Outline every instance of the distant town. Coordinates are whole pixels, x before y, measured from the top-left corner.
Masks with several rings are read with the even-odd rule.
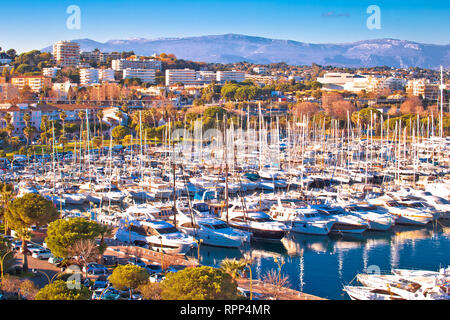
[[[60,41],[53,45],[53,52],[49,53],[36,50],[19,54],[13,49],[0,52],[0,114],[4,120],[6,113],[10,114],[10,121],[1,121],[1,127],[14,135],[23,136],[25,125],[24,117],[27,113],[31,115],[28,125],[39,129],[43,117],[49,120],[60,120],[60,113],[65,113],[65,123],[80,121],[78,112],[89,110],[91,118],[96,120],[98,111],[102,110],[102,121],[109,125],[113,121],[126,124],[128,112],[123,112],[123,106],[128,109],[157,108],[169,108],[175,113],[197,106],[225,106],[229,109],[251,108],[259,104],[283,115],[290,111],[302,112],[302,108],[312,108],[305,101],[316,105],[317,112],[324,109],[322,97],[333,93],[352,103],[356,108],[373,107],[385,112],[390,111],[392,115],[432,111],[437,115],[437,104],[439,99],[440,77],[439,71],[416,68],[398,69],[387,67],[359,68],[355,69],[316,65],[306,66],[293,66],[282,63],[260,65],[244,62],[229,64],[215,64],[181,60],[169,53],[162,53],[147,57],[128,52],[81,51],[78,42]],[[448,71],[445,71],[443,85],[446,98],[450,87]],[[168,122],[169,113],[160,115],[156,122]],[[400,106],[407,100],[411,102],[407,111]]]

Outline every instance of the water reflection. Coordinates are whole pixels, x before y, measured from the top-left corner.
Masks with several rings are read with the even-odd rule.
[[[221,261],[225,258],[237,258],[250,257],[253,261],[254,277],[260,279],[268,270],[277,268],[274,258],[284,258],[286,262],[282,269],[283,273],[288,275],[292,288],[332,299],[347,299],[342,293],[342,285],[351,281],[357,273],[374,267],[386,271],[397,267],[411,268],[438,269],[440,265],[450,265],[450,221],[438,221],[440,223],[423,227],[395,226],[392,230],[385,232],[366,232],[361,235],[346,234],[342,235],[319,236],[296,234],[290,234],[279,242],[260,242],[252,243],[251,247],[244,250],[209,247],[204,245],[200,247],[201,260],[204,265],[219,266]]]

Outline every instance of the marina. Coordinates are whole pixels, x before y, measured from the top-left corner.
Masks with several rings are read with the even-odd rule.
[[[180,256],[203,265],[218,267],[224,258],[246,258],[254,269],[254,280],[258,281],[275,266],[274,260],[282,259],[284,265],[277,268],[288,276],[291,289],[329,299],[342,299],[344,286],[352,299],[360,290],[362,295],[370,296],[374,291],[347,286],[357,272],[373,267],[383,270],[398,268],[428,268],[434,270],[441,265],[449,264],[449,165],[450,139],[439,134],[439,129],[418,122],[408,128],[403,128],[400,121],[392,128],[371,112],[370,122],[364,128],[359,121],[342,129],[336,121],[331,122],[328,129],[321,123],[302,117],[280,125],[279,117],[265,116],[259,106],[259,115],[251,121],[248,114],[228,123],[225,116],[208,130],[198,121],[174,125],[169,121],[161,141],[149,143],[141,133],[131,137],[130,145],[118,145],[110,138],[108,147],[94,148],[87,132],[86,138],[74,143],[74,152],[60,153],[54,142],[51,153],[19,158],[4,166],[0,177],[4,182],[13,184],[18,195],[37,193],[52,201],[64,219],[79,217],[98,222],[114,229],[113,239],[123,245]],[[89,122],[86,109],[86,128]]]

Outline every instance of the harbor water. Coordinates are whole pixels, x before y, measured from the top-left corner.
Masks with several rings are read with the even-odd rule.
[[[351,282],[356,285],[355,275],[362,272],[388,272],[393,268],[400,268],[437,270],[450,264],[450,220],[441,220],[425,227],[394,226],[389,232],[371,232],[367,231],[360,235],[341,234],[343,235],[313,236],[298,234],[287,236],[279,242],[254,242],[247,250],[242,250],[211,247],[204,245],[200,247],[201,263],[205,265],[219,266],[221,261],[226,258],[246,258],[251,257],[253,278],[260,279],[271,269],[279,270],[275,259],[285,258],[280,272],[289,278],[290,288],[328,299],[349,299],[348,295],[342,290],[343,286]]]

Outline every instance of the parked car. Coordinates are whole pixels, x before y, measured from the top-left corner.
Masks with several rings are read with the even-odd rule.
[[[31,253],[43,250],[44,248],[45,250],[45,248],[39,245],[32,243],[28,243],[27,246],[28,249]]]
[[[84,265],[82,271],[87,273],[90,274],[94,272],[97,274],[106,274],[108,273],[108,269],[105,266],[98,263],[88,263],[85,267]],[[94,271],[95,270],[97,271]]]
[[[126,261],[130,264],[131,264],[144,268],[147,266],[141,259],[137,258],[131,258]]]
[[[156,273],[162,273],[163,271],[161,265],[157,264],[147,264],[145,267],[145,268],[150,275]]]
[[[49,259],[51,257],[51,253],[50,250],[46,249],[40,249],[42,250],[34,251],[32,252],[32,256],[33,258],[42,259]]]
[[[56,265],[63,261],[63,259],[62,258],[58,258],[52,255],[51,255],[48,260],[49,263]]]
[[[91,285],[89,289],[92,291],[95,291],[101,289],[105,289],[109,286],[109,282],[105,279],[106,280],[102,280],[96,279],[92,285]]]
[[[155,273],[149,276],[149,280],[151,283],[155,283],[163,281],[165,279],[165,275],[161,273]]]
[[[120,296],[120,292],[117,290],[111,287],[109,287],[105,289],[98,289],[93,292],[92,296],[92,300],[118,300]]]

